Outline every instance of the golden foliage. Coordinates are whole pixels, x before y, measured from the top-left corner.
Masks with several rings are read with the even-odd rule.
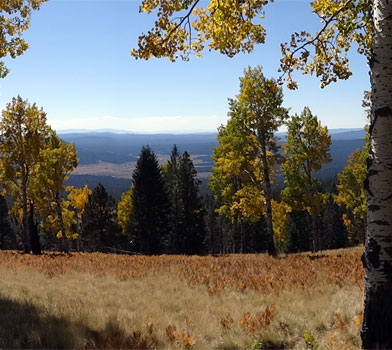
[[[260,331],[270,325],[275,313],[275,305],[271,304],[273,305],[268,306],[264,311],[256,313],[253,317],[250,311],[245,313],[243,317],[240,319],[239,324],[241,328],[245,331],[250,334],[254,334],[256,331]]]
[[[220,322],[223,329],[230,329],[232,325],[234,322],[234,321],[231,315],[229,313],[225,318],[221,319],[221,321]]]
[[[23,38],[23,32],[29,28],[32,10],[39,10],[41,3],[42,3],[48,0],[8,0],[6,1],[2,0],[0,3],[0,58],[2,59],[7,57],[15,58],[23,54],[28,49],[29,45]],[[3,59],[0,62],[0,78],[4,78],[9,72],[5,65]]]
[[[341,330],[345,328],[346,327],[346,323],[343,317],[338,313],[335,315],[336,317],[335,327],[341,329]]]
[[[274,241],[275,245],[278,250],[282,252],[284,251],[287,243],[287,235],[288,227],[290,220],[289,213],[293,210],[288,204],[282,201],[278,202],[272,199],[272,209],[273,207],[272,215],[273,221]]]
[[[367,211],[367,201],[365,193],[365,188],[364,184],[367,173],[367,168],[366,161],[369,155],[369,140],[366,140],[363,150],[356,149],[349,157],[347,164],[342,171],[342,172],[337,175],[339,183],[337,185],[338,194],[334,196],[335,202],[347,211],[343,215],[343,221],[348,231],[348,238],[351,243],[356,243],[363,242],[366,223]]]
[[[122,229],[122,233],[125,235],[126,233],[130,218],[133,211],[133,202],[132,198],[134,189],[134,185],[132,185],[129,190],[129,191],[123,193],[119,202],[118,201],[117,210],[117,219],[119,224]]]
[[[152,334],[153,332],[154,325],[152,320],[148,315],[145,321],[145,324],[147,328],[149,334]]]
[[[186,349],[189,349],[196,344],[196,341],[194,336],[190,335],[190,333],[191,323],[192,323],[188,317],[186,317],[186,328],[182,329],[181,331],[177,331],[177,327],[173,325],[168,325],[166,329],[166,335],[169,341],[174,344],[175,343],[181,346]]]

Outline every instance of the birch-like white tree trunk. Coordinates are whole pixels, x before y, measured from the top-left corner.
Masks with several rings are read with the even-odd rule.
[[[362,258],[365,269],[365,301],[364,320],[361,334],[363,343],[363,349],[392,349],[392,0],[373,0],[375,33],[372,56],[369,62],[371,74],[372,100],[372,115],[370,129],[371,150],[368,165],[368,174],[365,183],[368,204],[367,231],[365,253]]]

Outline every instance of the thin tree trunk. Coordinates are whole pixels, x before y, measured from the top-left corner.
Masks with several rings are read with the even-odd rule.
[[[31,249],[33,254],[36,255],[41,255],[41,249],[39,236],[37,226],[35,222],[34,221],[34,207],[33,203],[30,202],[29,209],[29,218],[28,223],[31,241]]]
[[[241,238],[240,225],[240,221],[237,216],[235,219],[234,226],[234,253],[241,253]]]
[[[216,253],[216,241],[215,232],[216,222],[214,219],[214,214],[212,213],[211,212],[209,218],[208,216],[209,222],[210,237],[211,243],[211,251],[212,255],[215,255]]]
[[[264,188],[266,204],[266,222],[267,240],[267,244],[268,254],[272,256],[276,256],[277,254],[274,242],[273,224],[272,213],[272,194],[271,183],[268,164],[266,147],[263,146],[262,149],[263,174],[264,180]]]
[[[60,226],[61,234],[62,234],[61,239],[61,250],[65,252],[69,251],[68,239],[67,238],[64,222],[62,213],[61,200],[58,192],[57,191],[55,199],[56,203],[56,210]]]
[[[223,231],[222,222],[222,218],[220,217],[219,221],[220,237],[220,252],[222,255],[225,251],[224,250]]]
[[[392,139],[391,135],[392,127],[392,7],[391,0],[373,0],[374,19],[375,31],[373,45],[373,54],[370,61],[372,94],[372,112],[370,130],[370,154],[368,162],[368,171],[365,186],[368,206],[367,227],[367,235],[365,245],[365,253],[362,258],[365,269],[365,301],[364,318],[361,335],[363,349],[392,349],[392,304],[391,300],[392,292]]]
[[[318,241],[318,236],[317,219],[317,215],[314,200],[312,195],[310,199],[311,205],[311,222],[312,240],[311,244],[312,250],[312,252],[315,252],[319,250]]]
[[[23,236],[23,240],[24,252],[26,253],[30,253],[31,249],[30,242],[30,234],[28,222],[28,218],[27,197],[27,186],[26,171],[23,167],[22,172],[22,209],[23,217],[22,222]]]

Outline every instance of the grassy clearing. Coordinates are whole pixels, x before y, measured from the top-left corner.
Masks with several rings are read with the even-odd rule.
[[[362,273],[359,250],[345,250],[323,256],[306,254],[283,256],[276,260],[264,255],[234,255],[216,258],[172,256],[152,257],[137,257],[96,254],[48,254],[38,257],[11,252],[0,252],[0,348],[122,348],[145,349],[289,349],[356,349],[360,347],[359,335],[363,306]]]

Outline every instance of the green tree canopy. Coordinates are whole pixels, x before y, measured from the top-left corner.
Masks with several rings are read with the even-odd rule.
[[[335,202],[344,208],[346,212],[343,215],[343,220],[349,234],[349,240],[351,244],[358,244],[364,242],[364,236],[366,227],[367,207],[367,202],[365,194],[364,182],[366,178],[367,169],[366,165],[366,161],[369,155],[369,144],[367,141],[363,150],[358,149],[353,152],[349,157],[347,164],[338,176],[338,180],[339,182],[337,186],[338,193],[335,197]]]
[[[285,159],[281,167],[284,176],[284,180],[286,187],[282,192],[282,198],[296,210],[308,210],[311,215],[312,221],[312,247],[313,251],[318,250],[317,217],[320,215],[323,196],[318,190],[319,182],[314,176],[315,172],[321,169],[322,165],[331,161],[329,150],[331,142],[327,127],[323,127],[317,117],[313,115],[309,108],[305,107],[299,116],[297,115],[293,116],[287,124],[288,128],[287,141],[283,146]]]

